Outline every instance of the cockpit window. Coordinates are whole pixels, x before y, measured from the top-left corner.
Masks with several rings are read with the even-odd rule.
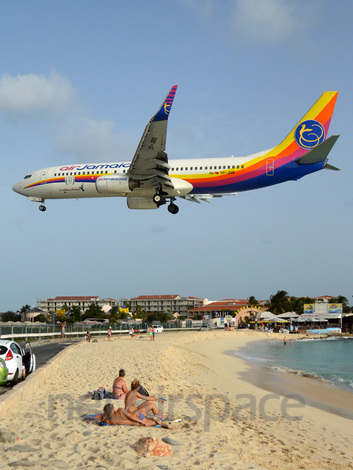
[[[27,174],[24,178],[24,179],[28,179],[31,178],[32,175],[30,173],[28,176]]]

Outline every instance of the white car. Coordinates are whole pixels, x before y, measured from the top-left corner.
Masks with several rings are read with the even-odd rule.
[[[26,343],[24,349],[17,343],[11,340],[0,340],[0,357],[5,361],[8,372],[8,380],[12,385],[16,385],[20,377],[24,378],[30,373],[34,371],[36,366],[36,359],[29,343]],[[23,368],[25,372],[22,372]]]
[[[161,325],[153,325],[155,332],[156,333],[162,333],[163,331],[163,326]]]

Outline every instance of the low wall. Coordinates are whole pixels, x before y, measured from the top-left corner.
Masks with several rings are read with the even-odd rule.
[[[57,364],[61,359],[64,356],[74,347],[81,343],[76,343],[69,346],[60,352],[45,365],[41,367],[28,376],[25,381],[21,381],[9,391],[0,396],[0,419],[4,417],[8,410],[21,401],[32,395],[38,389],[53,375]]]

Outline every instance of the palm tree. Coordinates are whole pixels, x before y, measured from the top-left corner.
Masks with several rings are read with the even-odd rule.
[[[259,304],[255,296],[248,296],[250,297],[246,300],[248,300],[249,306],[255,306],[259,305]]]
[[[282,290],[277,292],[275,295],[271,295],[269,300],[267,304],[266,305],[269,309],[270,311],[276,315],[279,315],[284,312],[292,310],[292,305],[289,298],[288,293]]]

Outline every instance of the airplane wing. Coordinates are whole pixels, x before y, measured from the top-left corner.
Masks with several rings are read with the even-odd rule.
[[[171,89],[166,98],[157,112],[147,125],[141,139],[127,173],[130,179],[138,181],[141,185],[141,189],[145,190],[147,189],[163,191],[163,186],[173,188],[174,186],[169,175],[170,166],[168,164],[168,158],[165,152],[168,119],[176,91],[178,85],[174,85]]]

